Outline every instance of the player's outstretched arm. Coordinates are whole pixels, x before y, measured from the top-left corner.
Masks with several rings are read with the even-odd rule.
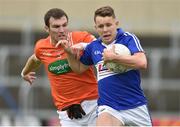
[[[80,43],[72,46],[71,47],[70,42],[67,41],[69,40],[62,40],[58,42],[56,46],[56,48],[59,44],[60,45],[63,47],[67,54],[67,57],[69,65],[74,72],[79,74],[84,72],[85,71],[90,67],[83,64],[79,61],[80,56],[80,52],[85,49],[83,48],[86,46],[84,43]]]
[[[76,58],[73,54],[69,53],[67,53],[68,55],[67,56],[69,65],[74,72],[80,74],[87,70],[89,67],[90,66],[87,66],[81,63],[79,59]]]
[[[36,57],[34,54],[33,55],[29,57],[21,73],[22,78],[31,84],[29,85],[33,85],[32,84],[36,78],[35,74],[34,70],[35,71],[40,67],[41,63]]]

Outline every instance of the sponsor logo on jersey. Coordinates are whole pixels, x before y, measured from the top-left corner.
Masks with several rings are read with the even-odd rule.
[[[101,62],[96,65],[98,65],[97,68],[98,72],[101,72],[107,70],[107,69],[103,62]]]
[[[97,50],[95,52],[94,50],[94,55],[101,55],[102,54],[101,51]]]
[[[48,71],[52,73],[57,75],[66,73],[71,72],[71,69],[68,63],[67,59],[62,59],[64,60],[58,60],[50,64],[49,63],[48,70]]]
[[[105,62],[102,61],[98,62],[96,66],[97,72],[97,77],[98,81],[109,76],[117,74],[118,73],[115,73],[113,72],[108,69],[107,68],[104,64],[104,63]]]

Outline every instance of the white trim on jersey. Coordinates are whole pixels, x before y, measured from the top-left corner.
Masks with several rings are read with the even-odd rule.
[[[96,36],[91,35],[92,38],[94,39],[92,41],[98,40],[94,37]]]
[[[35,54],[34,55],[36,61],[40,61]]]
[[[136,46],[137,47],[139,51],[144,51],[141,45],[139,40],[135,35],[128,32],[125,32],[125,35],[129,35],[132,36],[135,42]]]
[[[116,40],[115,40],[109,44],[101,43],[101,44],[107,48],[109,46],[113,44],[115,44]]]

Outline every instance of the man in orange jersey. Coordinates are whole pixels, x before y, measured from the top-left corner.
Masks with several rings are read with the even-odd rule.
[[[67,27],[68,27],[68,16],[63,10],[56,8],[51,9],[45,14],[44,19],[45,25],[45,29],[49,34],[48,38],[40,39],[36,44],[34,50],[34,55],[30,56],[25,65],[21,73],[22,78],[27,81],[32,85],[33,81],[36,79],[35,72],[36,69],[39,68],[40,64],[43,63],[49,79],[51,88],[51,93],[53,98],[54,104],[57,108],[57,113],[59,114],[60,124],[63,126],[91,126],[95,125],[96,119],[96,113],[98,93],[96,79],[94,73],[93,68],[88,69],[87,71],[82,74],[77,74],[72,71],[67,61],[67,55],[62,47],[57,42],[63,40],[67,40],[72,43],[70,45],[78,44],[79,48],[83,49],[87,44],[96,38],[87,32],[83,31],[84,32],[78,31],[70,32]]]

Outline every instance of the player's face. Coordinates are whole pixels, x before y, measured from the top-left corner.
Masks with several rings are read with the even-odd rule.
[[[68,27],[67,29],[68,23],[67,18],[64,16],[59,19],[54,19],[52,16],[49,21],[49,26],[48,30],[49,34],[51,37],[51,41],[54,43],[56,43],[60,40],[65,40],[67,39],[68,31]]]
[[[95,26],[96,30],[101,38],[103,42],[104,43],[109,44],[115,40],[117,32],[118,22],[115,18],[107,16],[105,17],[97,16],[95,20]]]

